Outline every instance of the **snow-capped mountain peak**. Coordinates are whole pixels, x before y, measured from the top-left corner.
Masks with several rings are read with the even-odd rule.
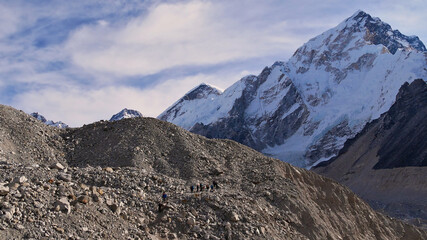
[[[181,126],[185,128],[189,128],[194,125],[194,121],[190,119],[183,119],[180,122],[180,117],[186,113],[185,116],[189,116],[200,108],[208,107],[211,113],[217,110],[219,110],[217,105],[213,106],[212,104],[206,105],[204,101],[211,102],[215,102],[218,97],[223,93],[220,89],[208,84],[202,83],[189,91],[181,98],[162,113],[158,118],[162,120],[168,121],[172,121],[174,119],[179,122],[177,125]],[[193,120],[197,119],[201,120],[199,115],[192,115],[194,116]]]
[[[187,100],[191,100],[205,98],[211,94],[218,95],[220,95],[223,91],[218,88],[211,85],[205,83],[201,83],[201,84],[191,90],[184,95],[185,99]]]
[[[47,119],[42,115],[37,112],[32,113],[30,115],[34,117],[38,120],[44,123],[47,122]]]
[[[376,45],[381,44],[387,47],[389,51],[393,54],[399,49],[403,50],[408,48],[413,49],[420,51],[426,51],[426,47],[424,45],[417,36],[406,36],[401,33],[397,30],[393,30],[389,24],[382,22],[380,18],[373,18],[368,14],[360,10],[351,17],[346,20],[347,26],[352,25],[359,26],[362,31],[364,30],[366,31],[365,40],[371,43]]]
[[[125,108],[118,113],[112,116],[109,121],[116,121],[127,118],[143,117],[142,113],[139,112],[139,111]]]
[[[37,112],[35,112],[30,114],[31,116],[46,124],[46,125],[53,126],[59,128],[68,128],[69,126],[61,121],[55,122],[51,120],[48,120],[42,115]]]
[[[417,50],[423,52],[427,49],[417,36],[406,36],[402,34],[397,30],[393,30],[389,24],[383,22],[378,18],[374,18],[363,11],[359,10],[349,18],[342,22],[338,26],[327,31],[316,37],[311,39],[294,53],[293,59],[304,64],[309,64],[318,58],[316,63],[319,64],[322,62],[332,60],[345,60],[353,57],[347,52],[363,48],[369,44],[372,50],[374,49],[382,53],[388,53],[395,54],[398,50],[405,51]],[[300,69],[301,72],[306,69]]]
[[[288,62],[277,62],[265,69],[257,76],[246,76],[221,93],[200,94],[198,89],[197,94],[186,95],[159,116],[160,119],[168,121],[195,132],[209,137],[232,139],[275,157],[299,166],[308,167],[316,162],[326,160],[335,155],[347,139],[359,132],[366,123],[378,117],[390,108],[401,85],[405,82],[411,82],[417,78],[427,79],[427,52],[424,45],[416,36],[408,37],[393,29],[386,23],[362,11],[358,12],[335,27],[310,40],[298,49]],[[189,97],[195,95],[202,97]]]

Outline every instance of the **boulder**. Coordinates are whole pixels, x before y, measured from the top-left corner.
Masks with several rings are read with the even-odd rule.
[[[233,222],[237,222],[240,221],[240,218],[238,214],[234,212],[231,212],[230,216],[230,220]]]
[[[64,213],[69,214],[71,211],[71,207],[69,202],[68,201],[67,197],[62,197],[54,203],[54,208],[55,210],[60,211]]]
[[[63,173],[59,173],[57,177],[58,179],[66,182],[71,182],[71,174]]]
[[[27,182],[28,179],[24,176],[19,177],[13,178],[15,179],[11,182],[15,183],[24,184],[22,183]]]
[[[0,183],[0,196],[4,196],[8,194],[10,190],[8,186],[5,186],[5,183]]]
[[[56,163],[50,166],[51,169],[55,169],[62,170],[66,168],[60,163]]]
[[[86,195],[82,195],[77,198],[77,199],[79,202],[84,204],[88,204],[90,200],[89,196]]]
[[[195,225],[196,221],[195,218],[190,217],[190,218],[187,219],[187,224],[191,226]]]

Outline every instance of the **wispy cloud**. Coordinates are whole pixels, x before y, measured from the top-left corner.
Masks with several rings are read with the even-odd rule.
[[[110,25],[105,22],[84,27],[74,32],[66,44],[66,49],[72,57],[74,63],[89,71],[108,72],[119,75],[142,75],[153,74],[163,70],[179,66],[215,64],[251,58],[266,55],[288,50],[290,46],[296,47],[301,41],[297,37],[286,36],[286,22],[270,22],[263,19],[260,12],[255,13],[242,11],[240,17],[232,18],[220,2],[196,1],[169,3],[157,5],[150,9],[148,14],[133,19],[124,25]],[[260,28],[243,27],[248,24],[254,24]],[[246,22],[249,14],[255,19],[250,22]]]

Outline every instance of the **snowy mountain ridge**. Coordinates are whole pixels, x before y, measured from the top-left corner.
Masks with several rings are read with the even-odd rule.
[[[263,70],[260,75],[244,77],[221,93],[216,93],[202,94],[200,98],[190,98],[186,95],[157,118],[171,122],[199,134],[214,138],[230,138],[264,153],[301,167],[309,167],[318,162],[326,160],[337,154],[345,141],[361,130],[366,123],[378,117],[390,108],[401,85],[405,82],[411,82],[417,78],[427,79],[427,54],[425,46],[416,36],[408,37],[395,30],[378,18],[373,18],[362,10],[358,12],[335,27],[310,40],[296,51],[288,62],[277,62]]]
[[[142,113],[136,110],[135,110],[124,108],[124,109],[119,112],[120,113],[115,114],[111,117],[109,121],[117,121],[122,119],[138,117],[143,117]]]
[[[59,128],[68,128],[69,126],[61,121],[55,122],[51,120],[48,120],[42,115],[37,112],[34,112],[30,114],[30,115],[42,122],[46,124],[47,125]]]

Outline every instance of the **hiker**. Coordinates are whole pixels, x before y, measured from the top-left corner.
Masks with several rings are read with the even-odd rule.
[[[213,184],[213,186],[217,189],[218,188],[218,184],[214,179]]]
[[[162,210],[163,206],[162,203],[159,202],[158,207],[158,211],[159,213],[162,212],[163,208]]]
[[[214,185],[210,185],[211,191],[213,191],[214,187]]]
[[[192,194],[194,190],[194,186],[192,184],[190,188],[191,192]]]
[[[199,185],[196,185],[197,189],[197,193],[199,190]]]
[[[162,198],[164,202],[165,202],[167,198],[167,194],[164,192],[163,191]]]
[[[203,191],[203,185],[204,184],[200,183],[200,191]]]
[[[206,191],[209,191],[209,185],[207,183],[206,187]]]

